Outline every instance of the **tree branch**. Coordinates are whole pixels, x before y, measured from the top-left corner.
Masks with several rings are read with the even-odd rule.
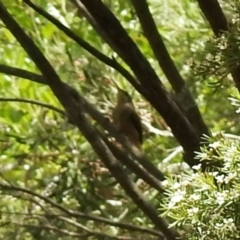
[[[92,230],[86,227],[81,224],[74,221],[65,217],[59,217],[59,219],[72,225],[80,229],[86,231],[89,235],[87,236],[95,236],[107,238],[112,239],[116,239],[123,240],[121,239],[125,240],[123,239],[129,240],[127,239],[131,239],[133,238],[123,236],[117,237],[118,236],[114,236],[107,234],[105,234],[105,233]]]
[[[99,222],[105,223],[110,225],[115,226],[134,231],[140,231],[140,230],[147,233],[152,233],[153,235],[154,231],[159,237],[163,236],[159,232],[152,230],[145,229],[140,227],[137,227],[133,225],[116,222],[100,217],[95,216],[87,214],[83,214],[83,213],[71,210],[68,209],[59,204],[54,202],[50,199],[39,194],[28,189],[11,185],[7,185],[2,183],[0,183],[0,188],[4,191],[17,191],[31,195],[36,197],[42,200],[56,208],[60,210],[69,216],[77,218],[82,218]]]
[[[83,110],[84,104],[78,104],[72,97],[48,61],[37,47],[30,37],[28,36],[6,10],[2,3],[0,3],[0,17],[1,19],[13,35],[35,63],[42,73],[52,91],[65,109],[71,121],[76,124],[76,125],[88,141],[104,163],[126,192],[135,203],[152,222],[156,227],[158,229],[162,231],[168,240],[174,240],[180,235],[173,229],[169,229],[166,221],[158,216],[158,211],[150,202],[146,201],[143,197],[137,190],[115,158],[104,143],[93,127],[89,123],[84,115]]]
[[[163,235],[158,232],[158,231],[150,229],[144,228],[129,224],[124,223],[120,223],[112,221],[107,219],[101,218],[102,219],[105,221],[96,221],[98,222],[108,224],[108,225],[118,227],[124,230],[134,231],[138,231],[141,233],[146,233],[154,236],[163,237]],[[87,229],[86,228],[85,226],[81,226],[81,224],[70,219],[66,217],[66,215],[56,214],[49,214],[51,213],[43,214],[39,214],[33,213],[35,214],[31,214],[31,216],[51,217],[56,217],[61,220],[66,221],[67,219],[69,223],[74,225],[79,228],[83,229]],[[28,213],[16,212],[12,212],[0,211],[1,214],[14,215],[29,215]],[[90,219],[88,219],[94,221],[96,220]],[[68,217],[71,216],[67,214]]]
[[[182,146],[185,152],[185,161],[191,166],[198,164],[200,160],[194,159],[196,151],[200,151],[199,138],[189,122],[169,95],[153,69],[136,45],[110,10],[106,7],[102,1],[98,0],[80,0],[84,5],[91,15],[112,41],[114,41],[114,49],[132,70],[143,87],[143,91],[139,91],[161,115],[172,130],[174,135]]]
[[[106,34],[104,30],[100,27],[97,21],[92,17],[90,13],[81,2],[81,0],[71,0],[71,2],[75,5],[78,10],[78,15],[83,16],[86,18],[86,19],[91,25],[97,33],[100,37],[101,36],[104,41],[110,46],[116,46],[112,48],[115,49],[115,47],[117,47],[114,42],[114,41],[111,40],[111,38],[109,38],[108,34]]]
[[[61,22],[45,11],[45,10],[31,2],[30,0],[23,0],[24,4],[25,3],[33,9],[38,13],[48,20],[60,30],[66,34],[67,36],[73,40],[80,46],[95,57],[107,65],[111,67],[117,71],[118,72],[132,84],[135,88],[139,88],[140,86],[137,82],[137,80],[122,66],[115,60],[108,57],[99,51],[68,28],[61,23]]]
[[[123,164],[126,166],[140,178],[142,179],[151,186],[157,190],[161,193],[164,193],[165,191],[163,187],[159,181],[147,171],[146,172],[146,168],[141,168],[134,160],[129,158],[126,154],[108,140],[103,134],[99,133],[106,144],[112,152],[117,159]]]
[[[220,36],[221,34],[222,33],[228,31],[229,29],[227,20],[217,0],[197,0],[200,7],[202,11],[210,25],[213,31],[216,36]]]
[[[66,116],[66,113],[62,110],[57,108],[57,107],[44,103],[43,103],[39,101],[26,99],[20,98],[1,98],[0,96],[0,102],[18,102],[29,103],[35,105],[36,105],[52,110],[64,116]]]
[[[49,224],[41,225],[25,224],[21,224],[16,222],[12,222],[10,223],[19,226],[17,227],[32,228],[43,229],[45,230],[57,232],[74,238],[81,238],[79,237],[83,238],[83,237],[85,238],[89,235],[85,233],[83,234],[79,234],[79,233],[66,230],[55,227]]]
[[[228,32],[229,30],[229,26],[226,18],[217,0],[198,0],[199,5],[202,11],[209,23],[216,37],[220,37],[220,35],[224,32]],[[240,93],[240,67],[236,63],[236,67],[234,69],[230,69],[231,74],[237,88]]]
[[[11,16],[7,11],[2,3],[0,1],[0,17],[3,22],[16,39],[31,58],[47,80],[47,83],[57,98],[67,111],[71,117],[74,115],[73,118],[76,118],[76,114],[74,114],[74,108],[76,108],[76,104],[71,102],[73,102],[71,97],[58,76],[49,62],[39,49],[34,43],[32,39],[24,32],[18,24]]]
[[[57,232],[65,235],[68,236],[75,238],[86,239],[91,236],[102,237],[110,239],[119,240],[134,240],[133,238],[126,236],[114,236],[100,232],[98,232],[90,230],[86,233],[82,233],[82,234],[75,232],[62,229],[49,224],[40,225],[26,224],[22,224],[15,222],[10,223],[19,226],[17,227],[32,228],[36,228],[41,230],[43,229],[45,230]]]
[[[118,132],[114,125],[112,124],[93,106],[73,88],[65,83],[63,83],[68,90],[68,91],[75,100],[81,104],[82,102],[85,107],[84,110],[97,122],[122,144],[129,153],[135,159],[152,175],[159,180],[163,181],[165,178],[163,173],[159,170],[156,167],[153,163],[142,154],[136,154],[127,138]],[[24,78],[35,82],[43,84],[47,84],[47,82],[43,76],[41,75],[17,68],[11,67],[1,64],[0,65],[0,72],[18,77]],[[123,154],[126,155],[126,152]]]
[[[174,90],[177,96],[177,100],[185,111],[184,112],[192,125],[199,135],[199,139],[204,134],[209,135],[209,131],[206,125],[203,120],[202,116],[197,106],[195,101],[186,85],[184,80],[180,74],[169,53],[159,32],[155,23],[152,15],[149,10],[147,0],[131,0],[142,27],[144,34],[148,41],[160,66]]]

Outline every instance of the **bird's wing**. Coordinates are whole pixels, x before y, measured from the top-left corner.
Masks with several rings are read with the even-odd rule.
[[[139,136],[139,140],[142,145],[143,139],[143,131],[141,122],[140,118],[135,111],[131,111],[130,115],[129,117],[135,127],[137,131]]]

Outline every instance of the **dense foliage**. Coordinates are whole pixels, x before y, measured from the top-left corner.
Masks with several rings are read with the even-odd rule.
[[[94,4],[101,6],[101,0],[74,0],[70,1],[18,0],[10,1],[2,0],[0,4],[0,144],[0,239],[10,239],[93,239],[176,239],[180,236],[184,239],[238,239],[239,223],[239,138],[238,109],[240,98],[238,92],[240,88],[239,53],[240,45],[239,36],[240,6],[238,1],[226,1],[208,0],[209,6],[219,6],[212,9],[212,17],[221,16],[222,22],[214,21],[203,1],[175,0],[170,1],[110,0],[103,1],[113,15],[103,8],[97,9]],[[105,120],[110,118],[116,101],[117,88],[112,79],[122,88],[128,91],[141,118],[144,131],[144,157],[140,156],[123,144],[120,134],[111,130],[112,123]],[[147,171],[136,170],[140,162]],[[113,137],[124,146],[114,144]],[[76,99],[76,92],[71,87],[77,90],[81,97]],[[124,29],[135,45],[124,34]],[[156,25],[152,23],[149,15],[153,17]],[[128,162],[136,163],[132,169]],[[115,36],[122,33],[122,39]],[[68,85],[61,85],[60,79]],[[124,28],[117,24],[116,18]],[[225,15],[221,15],[221,7]]]

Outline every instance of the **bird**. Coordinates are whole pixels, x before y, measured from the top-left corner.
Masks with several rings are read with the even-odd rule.
[[[120,133],[121,133],[127,137],[130,142],[131,143],[141,151],[142,151],[143,133],[142,129],[141,120],[135,109],[132,99],[132,97],[125,91],[121,89],[117,86],[118,91],[117,98],[117,102],[115,108],[113,109],[112,116],[113,122],[116,126]]]

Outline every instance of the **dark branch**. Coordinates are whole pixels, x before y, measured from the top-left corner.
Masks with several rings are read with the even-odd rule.
[[[81,218],[107,224],[113,226],[119,227],[120,228],[129,230],[134,231],[140,231],[146,233],[152,234],[153,235],[162,237],[162,234],[154,230],[146,229],[147,228],[138,227],[134,225],[117,222],[109,220],[105,218],[100,217],[88,214],[86,214],[68,209],[57,203],[48,198],[41,195],[28,189],[15,186],[11,185],[8,185],[0,183],[0,188],[4,191],[15,191],[28,194],[32,196],[36,197],[40,199],[66,214],[68,216],[76,218]],[[52,215],[53,214],[49,215],[52,216]]]
[[[140,22],[145,35],[152,49],[159,64],[170,83],[174,90],[177,96],[177,99],[184,110],[183,113],[185,112],[188,119],[194,128],[199,134],[199,138],[204,134],[209,135],[209,130],[204,122],[200,112],[197,106],[195,101],[187,87],[184,80],[180,74],[170,55],[158,30],[153,18],[152,14],[151,14],[146,0],[131,0],[136,12]]]
[[[143,87],[143,91],[140,92],[162,116],[171,129],[174,135],[182,146],[185,152],[185,161],[191,166],[197,165],[199,161],[195,159],[195,152],[200,150],[199,138],[189,122],[169,95],[160,81],[156,73],[136,45],[110,10],[106,7],[102,1],[96,0],[81,0],[81,1],[87,9],[91,15],[112,41],[114,41],[114,49],[132,70]]]
[[[84,238],[82,237],[86,238],[88,234],[84,233],[85,234],[79,234],[79,233],[66,230],[58,228],[54,226],[50,225],[40,225],[26,224],[22,224],[15,222],[10,223],[13,224],[19,227],[29,228],[34,229],[34,228],[48,230],[48,231],[52,231],[57,232],[62,234],[60,235],[65,235],[69,236],[73,238],[81,238],[79,237]]]
[[[81,234],[76,232],[65,230],[61,228],[58,228],[52,225],[48,224],[43,225],[39,224],[40,225],[26,224],[22,224],[15,222],[10,223],[19,226],[17,227],[32,228],[36,228],[42,230],[47,230],[53,232],[57,232],[61,234],[61,236],[64,235],[69,236],[73,238],[84,239],[86,239],[91,236],[101,237],[109,239],[120,240],[134,240],[134,239],[130,237],[120,236],[114,236],[107,234],[99,232],[93,231],[88,231],[87,233],[83,233]]]
[[[29,103],[31,104],[40,106],[54,111],[64,116],[66,116],[66,113],[64,111],[53,106],[45,103],[43,103],[39,101],[26,99],[20,98],[1,98],[0,96],[0,102],[16,102]]]
[[[21,28],[18,24],[11,16],[0,1],[0,17],[3,22],[16,39],[31,58],[42,73],[44,77],[48,80],[47,83],[58,99],[67,111],[72,113],[74,112],[74,108],[76,104],[70,104],[73,102],[71,97],[64,86],[60,79],[49,62],[32,40]]]
[[[117,71],[130,82],[134,87],[138,88],[140,87],[135,78],[123,67],[115,60],[108,57],[102,53],[92,46],[87,42],[80,37],[71,30],[65,26],[58,20],[48,13],[45,10],[31,2],[30,0],[23,0],[23,1],[38,13],[48,20],[53,24],[60,30],[65,33],[68,37],[75,41],[80,46],[95,57],[107,65],[111,67]]]
[[[224,32],[230,31],[229,30],[229,26],[226,18],[217,0],[198,0],[199,5],[202,11],[209,23],[216,37],[218,37]],[[240,66],[236,64],[236,66],[234,69],[230,69],[230,71],[236,86],[239,92],[240,92]]]
[[[213,31],[216,36],[220,36],[221,34],[222,33],[228,31],[228,29],[229,29],[227,20],[217,0],[197,0],[201,9],[210,25]]]
[[[112,239],[117,239],[124,240],[124,239],[128,240],[128,237],[122,236],[116,237],[118,236],[114,236],[107,234],[106,234],[102,232],[92,230],[81,224],[65,217],[59,217],[59,219],[63,221],[68,223],[69,224],[73,225],[77,228],[85,231],[90,235],[88,236],[95,236],[107,238]]]
[[[126,192],[134,202],[153,223],[157,229],[161,230],[168,239],[171,240],[175,239],[180,235],[173,229],[169,229],[166,221],[158,216],[158,211],[151,203],[144,199],[142,195],[138,192],[136,188],[115,158],[91,124],[88,121],[84,115],[83,110],[83,103],[79,104],[75,101],[50,64],[32,40],[22,29],[6,10],[2,3],[0,3],[0,17],[1,19],[13,35],[35,63],[42,73],[52,91],[65,109],[70,119],[79,129],[104,163]]]
[[[147,4],[146,0],[140,0],[142,1],[135,0],[131,0],[144,32],[144,35],[147,39],[152,49],[159,64],[167,78],[171,84],[175,92],[179,93],[185,84],[185,83],[167,50],[162,38],[158,31],[157,27],[154,21],[152,14],[151,14]]]
[[[86,19],[92,26],[99,36],[101,36],[104,41],[105,41],[110,47],[111,45],[114,50],[116,46],[115,45],[114,41],[111,40],[111,38],[109,38],[108,34],[105,33],[105,32],[94,18],[92,17],[90,13],[81,2],[81,0],[71,0],[78,10],[78,15],[82,16],[80,17],[84,16]],[[113,47],[114,45],[115,47]]]
[[[66,214],[51,214],[48,212],[47,214],[33,213],[14,212],[0,211],[1,214],[4,215],[16,215],[29,216],[36,217],[34,216],[47,217],[55,217],[63,221],[66,221],[71,224],[77,227],[78,228],[83,229],[87,231],[88,229],[87,227],[83,226],[79,223],[66,217]],[[108,225],[118,227],[126,230],[133,231],[137,231],[141,233],[144,233],[149,234],[154,236],[163,237],[160,233],[155,230],[144,228],[129,224],[115,222],[104,218],[100,218],[104,221],[95,221],[98,222],[108,224]],[[88,220],[92,220],[94,219],[90,219]],[[10,221],[9,224],[11,223]]]
[[[165,178],[162,172],[158,170],[154,164],[148,159],[143,155],[136,154],[132,149],[132,146],[126,138],[118,132],[116,128],[93,106],[84,98],[73,88],[67,84],[63,83],[68,90],[72,97],[78,102],[82,102],[85,107],[84,110],[97,122],[105,129],[109,131],[112,135],[114,137],[120,142],[131,155],[135,159],[151,174],[156,178],[160,180],[164,180]],[[29,80],[35,82],[43,84],[48,84],[44,77],[38,74],[30,72],[17,68],[11,67],[1,64],[0,65],[0,72],[18,77],[24,78]],[[126,156],[126,151],[125,153],[121,153]],[[143,179],[141,175],[139,177]],[[133,169],[131,170],[136,173]],[[147,183],[151,185],[150,182]]]
[[[144,168],[143,168],[140,166],[130,158],[122,151],[117,147],[113,144],[102,134],[101,136],[104,141],[109,148],[117,159],[131,170],[139,177],[142,179],[151,186],[157,190],[161,193],[164,193],[165,191],[163,187],[159,181],[153,176],[152,176],[150,172],[146,171],[146,167]],[[151,165],[150,167],[147,168],[151,168]],[[149,161],[146,162],[149,163]]]

